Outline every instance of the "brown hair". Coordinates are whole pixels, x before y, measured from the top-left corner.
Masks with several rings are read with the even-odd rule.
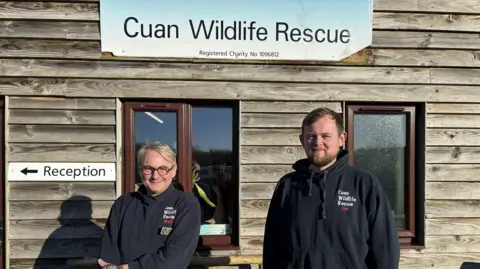
[[[319,119],[325,116],[329,116],[331,119],[335,120],[339,136],[344,130],[344,125],[342,115],[330,109],[325,107],[321,107],[313,110],[307,115],[305,117],[302,122],[302,134],[305,126],[308,126],[312,124]]]

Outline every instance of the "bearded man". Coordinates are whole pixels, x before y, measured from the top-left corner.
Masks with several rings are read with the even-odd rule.
[[[341,115],[327,108],[320,108],[312,111],[303,119],[300,140],[308,158],[300,160],[293,164],[294,171],[283,176],[278,182],[270,203],[265,227],[263,251],[263,269],[397,269],[399,265],[400,246],[393,214],[387,197],[377,179],[370,173],[348,165],[349,153],[342,149],[347,137]]]

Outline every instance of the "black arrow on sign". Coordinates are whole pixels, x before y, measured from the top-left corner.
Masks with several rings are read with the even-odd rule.
[[[29,173],[38,173],[38,170],[28,170],[28,168],[23,168],[25,169],[21,170],[22,173],[26,175]]]

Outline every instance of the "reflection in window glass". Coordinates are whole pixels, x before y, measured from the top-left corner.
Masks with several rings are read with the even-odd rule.
[[[177,149],[177,112],[157,112],[135,111],[134,118],[134,128],[135,150],[136,153],[144,144],[157,141],[168,144],[175,152]],[[141,183],[141,179],[137,172],[135,181],[136,189]],[[136,155],[134,160],[137,161]]]
[[[354,114],[354,166],[365,169],[375,175],[379,180],[388,197],[395,214],[395,218],[398,228],[405,228],[405,185],[407,177],[406,170],[407,165],[406,160],[407,152],[407,116],[402,114],[393,115],[359,114]]]
[[[196,195],[201,204],[202,212],[202,224],[201,235],[218,235],[231,234],[230,225],[232,220],[235,195],[232,194],[235,190],[232,178],[232,166],[234,158],[233,153],[233,110],[229,108],[197,107],[192,107],[192,157],[194,181],[192,192]]]

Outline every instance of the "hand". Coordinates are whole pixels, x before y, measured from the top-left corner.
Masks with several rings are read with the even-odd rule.
[[[98,265],[103,268],[104,267],[110,263],[107,263],[100,258],[97,260]]]
[[[117,265],[111,264],[106,262],[99,258],[97,262],[100,267],[102,267],[102,269],[117,269],[118,267]]]
[[[117,269],[118,267],[118,265],[112,264],[110,263],[105,266],[101,268],[105,269]]]

